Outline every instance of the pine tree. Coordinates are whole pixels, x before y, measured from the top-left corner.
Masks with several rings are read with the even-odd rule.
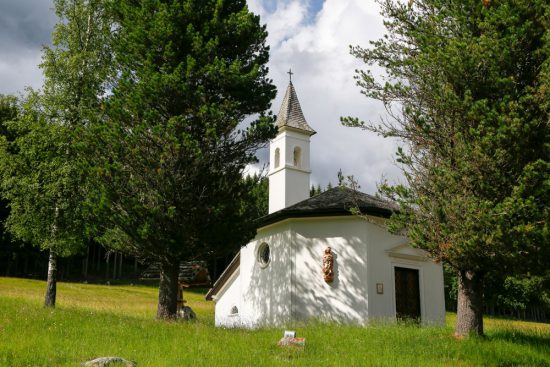
[[[380,123],[362,122],[354,118],[343,119],[346,124],[361,127],[388,137],[400,138],[404,145],[397,153],[408,185],[382,185],[382,191],[400,204],[402,210],[391,218],[390,229],[394,231],[406,230],[412,244],[428,251],[435,260],[447,262],[456,272],[458,280],[458,308],[456,334],[462,336],[470,333],[483,334],[483,280],[492,268],[508,274],[529,269],[533,272],[547,269],[550,252],[550,230],[548,222],[550,215],[550,132],[548,120],[550,109],[550,90],[549,3],[542,0],[506,0],[489,2],[477,0],[417,0],[410,6],[398,1],[382,0],[381,4],[388,31],[388,37],[372,43],[373,48],[352,47],[352,53],[370,66],[377,65],[385,69],[385,78],[376,77],[369,71],[360,71],[356,79],[365,95],[383,102],[391,117]]]
[[[119,74],[107,107],[108,116],[101,134],[103,151],[97,154],[105,158],[102,176],[111,227],[102,240],[134,255],[159,262],[161,266],[157,319],[170,319],[176,316],[178,270],[180,261],[205,256],[229,241],[244,243],[254,234],[249,230],[241,230],[248,225],[240,205],[248,190],[242,178],[243,168],[256,159],[254,155],[257,148],[264,145],[275,132],[272,117],[263,115],[275,93],[275,88],[267,77],[268,48],[265,44],[266,30],[259,22],[259,17],[249,12],[245,0],[227,1],[200,1],[122,0],[114,3],[117,26],[114,64]],[[237,127],[246,117],[257,113],[261,116],[245,130],[238,132]]]

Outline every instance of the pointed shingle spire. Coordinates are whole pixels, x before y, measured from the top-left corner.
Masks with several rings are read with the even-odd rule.
[[[300,106],[296,92],[291,80],[287,89],[278,115],[277,116],[276,124],[279,129],[286,127],[288,127],[304,131],[309,135],[312,135],[316,133],[308,124],[306,121]]]

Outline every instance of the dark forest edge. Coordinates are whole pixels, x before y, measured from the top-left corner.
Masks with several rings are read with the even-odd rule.
[[[549,279],[538,277],[519,278],[508,276],[494,276],[486,282],[485,293],[484,314],[497,317],[544,322],[550,322],[550,305],[548,301],[548,295],[550,291]],[[58,259],[58,281],[114,285],[139,284],[158,288],[158,279],[145,279],[140,275],[150,266],[131,257],[111,253],[108,263],[106,255],[108,250],[98,244],[92,244],[89,248],[89,255],[79,254],[64,258]],[[1,241],[0,246],[0,276],[46,280],[48,259],[47,253],[27,244]],[[456,278],[449,268],[445,266],[445,302],[447,311],[456,312],[456,299],[457,293]],[[207,261],[211,282],[215,282],[221,273],[233,258],[230,254]],[[187,291],[206,293],[203,288],[191,288]],[[115,266],[115,256],[118,262]]]

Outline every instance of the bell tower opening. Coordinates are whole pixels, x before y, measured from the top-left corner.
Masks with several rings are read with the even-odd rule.
[[[280,165],[280,149],[278,148],[275,149],[274,160],[274,168],[278,168]]]
[[[301,149],[299,146],[295,146],[297,147],[294,147],[293,158],[293,165],[298,168],[301,167]]]

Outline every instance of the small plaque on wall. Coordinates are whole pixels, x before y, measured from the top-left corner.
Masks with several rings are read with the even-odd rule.
[[[384,292],[384,290],[383,283],[378,283],[377,282],[376,287],[377,294],[383,294]]]

